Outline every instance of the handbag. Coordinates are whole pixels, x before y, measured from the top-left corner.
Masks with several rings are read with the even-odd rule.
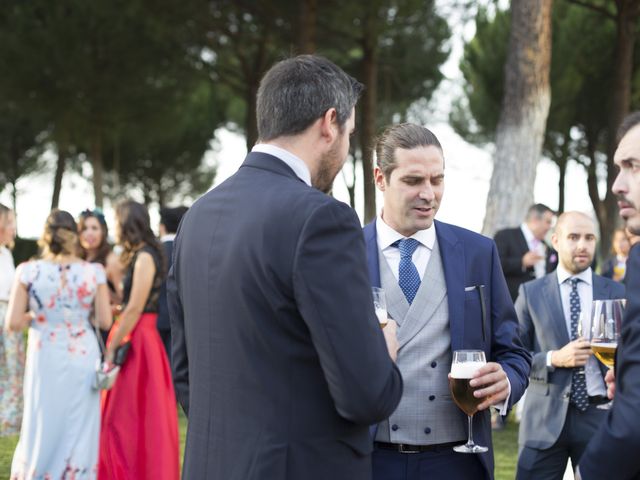
[[[127,357],[131,345],[130,341],[126,341],[115,350],[114,355],[114,365],[109,366],[106,362],[98,360],[95,371],[93,387],[98,390],[107,390],[111,389],[115,382],[121,366],[123,365]],[[97,326],[94,322],[91,322],[93,325],[100,349],[102,358],[106,352],[106,348]]]

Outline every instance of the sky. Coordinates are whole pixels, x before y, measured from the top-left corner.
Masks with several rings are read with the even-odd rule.
[[[438,137],[443,148],[446,162],[445,175],[445,191],[442,203],[436,219],[480,232],[482,225],[492,169],[492,145],[477,147],[466,142],[446,123],[452,100],[461,94],[462,77],[458,65],[462,54],[463,40],[473,38],[474,24],[449,17],[453,35],[451,41],[451,55],[442,68],[445,78],[429,104],[420,104],[418,116]],[[18,232],[21,237],[36,238],[40,235],[51,205],[55,160],[55,155],[48,151],[44,156],[48,167],[41,173],[21,179],[18,183]],[[217,162],[218,170],[214,185],[219,184],[235,172],[242,162],[246,153],[244,137],[224,129],[216,132],[216,148],[207,152],[207,162]],[[87,164],[81,174],[65,172],[59,207],[70,212],[75,218],[84,208],[93,208],[93,190],[91,182],[91,169]],[[579,210],[593,215],[593,209],[589,199],[584,168],[569,161],[565,194],[565,210]],[[534,201],[546,204],[553,209],[558,208],[558,170],[554,163],[543,158],[538,166],[534,192]],[[342,174],[338,174],[334,186],[334,197],[348,203],[349,197]],[[362,221],[363,204],[362,193],[362,175],[357,178],[358,188],[356,209]],[[0,202],[8,206],[13,204],[8,187],[0,195]],[[113,226],[113,212],[107,199],[105,203],[105,212],[108,225]],[[156,231],[159,217],[156,204],[150,210],[152,225]],[[130,192],[131,197],[138,201],[142,200],[141,192]],[[381,209],[382,199],[378,191],[377,206]]]

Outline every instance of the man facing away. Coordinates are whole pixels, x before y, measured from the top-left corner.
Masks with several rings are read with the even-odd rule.
[[[174,238],[183,215],[187,212],[187,207],[183,206],[179,206],[174,208],[164,207],[160,209],[160,220],[159,227],[160,241],[162,244],[167,264],[166,271],[168,272],[172,264],[172,255]],[[158,302],[158,307],[157,328],[163,343],[170,363],[171,363],[171,334],[169,313],[168,311],[166,293],[166,279],[162,285]]]
[[[524,282],[541,277],[554,270],[557,264],[557,255],[544,240],[553,223],[554,213],[550,208],[542,204],[533,204],[528,210],[524,221],[519,227],[503,229],[497,232],[494,237],[499,254],[500,260],[512,300],[516,301],[519,286]]]
[[[517,480],[562,480],[569,457],[573,465],[577,465],[587,443],[604,419],[606,411],[596,407],[607,401],[604,379],[606,369],[591,353],[589,342],[580,335],[579,324],[584,332],[590,328],[590,314],[593,300],[624,298],[624,288],[621,284],[595,274],[591,268],[596,246],[596,230],[592,219],[580,212],[565,212],[559,217],[551,243],[558,253],[559,261],[557,269],[544,277],[521,285],[515,306],[520,325],[521,338],[526,348],[533,352],[533,364],[519,432],[519,453]]]
[[[444,160],[442,148],[434,134],[426,128],[409,123],[388,127],[376,144],[377,164],[374,170],[375,185],[385,195],[382,215],[364,228],[370,279],[373,286],[381,286],[386,292],[389,315],[398,323],[398,365],[404,378],[404,392],[398,408],[376,428],[373,458],[373,480],[422,480],[493,479],[493,459],[489,407],[496,404],[504,414],[526,389],[531,358],[518,339],[516,317],[499,262],[497,250],[492,240],[462,228],[433,220],[444,192]],[[452,446],[464,443],[467,436],[467,417],[453,402],[447,382],[454,350],[475,349],[484,351],[488,363],[476,373],[471,386],[482,387],[473,394],[478,398],[484,398],[473,421],[473,432],[476,443],[490,448],[483,454],[460,454],[453,451]]]
[[[640,479],[640,423],[638,419],[638,409],[640,405],[640,247],[636,243],[631,249],[627,263],[626,285],[627,301],[616,357],[615,374],[610,370],[607,376],[610,398],[615,391],[615,401],[604,422],[592,438],[581,459],[576,477],[585,480],[597,480],[605,478],[619,480]],[[630,232],[636,235],[640,235],[640,112],[631,113],[623,122],[618,133],[619,143],[613,159],[619,172],[611,189],[617,197],[620,214]]]
[[[384,333],[390,345],[388,349],[375,314],[371,289],[367,277],[365,248],[357,216],[350,207],[325,194],[346,159],[354,126],[354,108],[362,86],[332,63],[320,57],[304,55],[279,62],[262,78],[257,97],[257,122],[260,141],[247,156],[237,173],[195,202],[184,217],[174,244],[174,263],[168,286],[172,324],[173,368],[177,395],[189,419],[183,473],[184,479],[257,480],[302,479],[369,480],[371,476],[371,442],[368,426],[389,416],[401,398],[402,378],[390,355],[395,357],[397,346],[394,328]]]

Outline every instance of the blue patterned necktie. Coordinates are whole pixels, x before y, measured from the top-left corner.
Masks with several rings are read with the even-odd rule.
[[[586,383],[586,376],[584,371],[584,367],[574,367],[572,375],[570,401],[578,410],[584,412],[588,406],[588,395]],[[572,341],[578,338],[578,325],[580,318],[581,307],[579,293],[578,295],[577,285],[580,280],[577,278],[570,278],[571,290],[569,298],[570,304],[571,339]]]
[[[398,247],[401,257],[399,267],[399,285],[410,305],[413,301],[419,288],[421,281],[416,267],[412,261],[412,256],[419,244],[418,240],[411,238],[395,241],[393,245]]]

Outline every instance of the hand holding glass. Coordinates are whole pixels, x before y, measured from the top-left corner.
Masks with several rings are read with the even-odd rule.
[[[388,321],[388,317],[387,310],[385,293],[384,289],[377,287],[373,287],[372,289],[374,309],[380,325],[382,329],[387,325]]]
[[[466,413],[468,417],[468,439],[466,444],[454,447],[453,450],[460,453],[482,453],[488,451],[488,447],[476,445],[473,440],[472,425],[473,415],[477,412],[478,406],[484,399],[475,397],[473,392],[483,387],[474,387],[470,386],[470,381],[477,370],[486,364],[485,353],[480,350],[458,350],[453,352],[453,359],[449,382],[453,398],[458,407]]]

